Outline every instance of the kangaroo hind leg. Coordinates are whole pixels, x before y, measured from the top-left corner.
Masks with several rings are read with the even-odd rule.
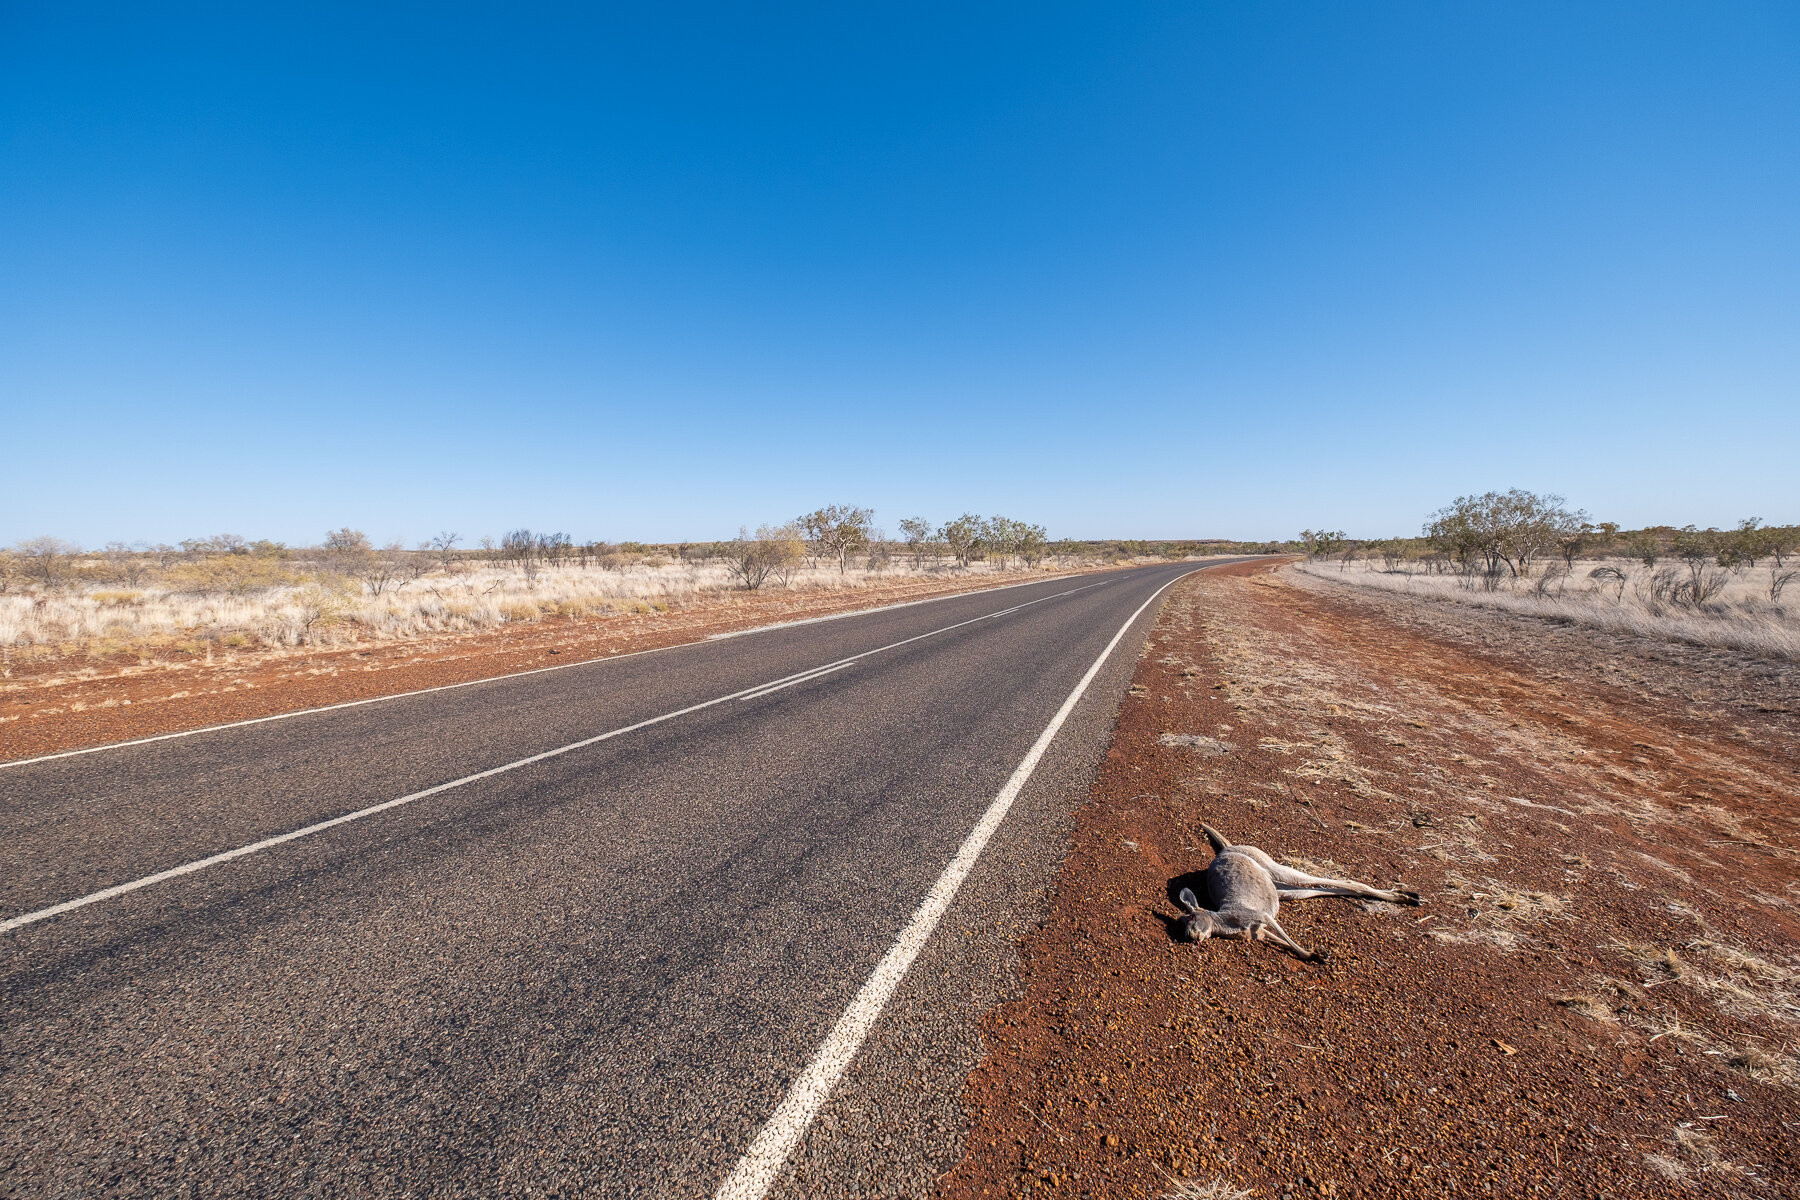
[[[1379,900],[1399,904],[1418,904],[1417,893],[1378,889],[1353,880],[1342,880],[1312,875],[1286,865],[1274,862],[1263,855],[1265,867],[1284,899],[1299,899],[1323,896],[1356,897]]]

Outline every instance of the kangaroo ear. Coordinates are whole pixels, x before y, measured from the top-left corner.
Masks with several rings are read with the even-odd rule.
[[[1227,839],[1218,831],[1208,825],[1202,824],[1202,829],[1215,853],[1223,853],[1230,845]]]
[[[1184,887],[1179,893],[1177,899],[1178,904],[1186,911],[1191,914],[1200,912],[1201,908],[1192,890]]]

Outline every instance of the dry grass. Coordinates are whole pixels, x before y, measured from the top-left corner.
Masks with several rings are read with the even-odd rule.
[[[111,656],[216,644],[234,649],[340,645],[482,629],[546,618],[657,611],[679,606],[701,595],[732,591],[733,583],[723,563],[694,564],[649,560],[618,570],[572,566],[542,569],[532,579],[509,567],[488,566],[448,574],[438,571],[376,595],[363,585],[325,575],[284,574],[235,591],[198,590],[178,576],[132,589],[71,587],[49,593],[0,595],[0,648],[9,662],[79,653]],[[953,569],[896,564],[880,572],[854,568],[842,574],[833,566],[798,568],[781,591],[855,590],[902,579],[944,577]],[[1002,574],[985,564],[953,570],[960,575]]]
[[[1215,1179],[1204,1182],[1189,1180],[1171,1180],[1175,1185],[1172,1190],[1164,1194],[1163,1200],[1247,1200],[1254,1195],[1251,1191],[1239,1188],[1222,1179]]]
[[[1339,566],[1315,562],[1295,564],[1294,569],[1321,580],[1362,588],[1398,592],[1425,599],[1483,606],[1642,637],[1739,651],[1762,657],[1800,661],[1800,589],[1790,589],[1778,603],[1769,596],[1774,567],[1761,566],[1732,573],[1709,568],[1723,588],[1703,606],[1671,599],[1670,584],[1685,580],[1691,572],[1683,565],[1648,569],[1635,561],[1611,560],[1604,563],[1580,562],[1573,573],[1564,572],[1561,562],[1532,578],[1488,580],[1481,576],[1429,573],[1415,569],[1387,570],[1369,560]],[[1623,579],[1595,579],[1594,570],[1618,571]]]

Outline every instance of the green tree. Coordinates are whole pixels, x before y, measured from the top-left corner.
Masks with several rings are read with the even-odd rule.
[[[966,513],[960,517],[941,526],[937,538],[947,546],[960,565],[966,567],[984,552],[985,523],[980,517]]]
[[[1516,487],[1508,491],[1461,497],[1432,515],[1423,532],[1429,540],[1465,566],[1479,559],[1488,575],[1497,575],[1503,566],[1515,577],[1528,576],[1533,562],[1556,547],[1561,539],[1575,534],[1586,520],[1586,513],[1567,510],[1563,497],[1552,494],[1539,495]]]
[[[1333,531],[1308,529],[1301,531],[1299,537],[1305,551],[1310,557],[1324,558],[1333,556],[1345,540],[1345,533],[1341,530]]]
[[[836,559],[841,574],[846,571],[851,557],[867,548],[871,542],[873,510],[847,505],[829,505],[799,517],[795,523],[819,557]]]
[[[930,541],[933,530],[931,524],[924,517],[911,517],[903,519],[899,522],[899,528],[912,556],[915,566],[920,566],[926,544]]]

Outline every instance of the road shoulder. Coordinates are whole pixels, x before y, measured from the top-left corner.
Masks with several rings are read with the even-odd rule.
[[[968,1154],[940,1184],[940,1195],[1222,1196],[1409,1195],[1488,1190],[1503,1194],[1725,1195],[1796,1188],[1788,1132],[1799,1125],[1794,994],[1800,931],[1790,869],[1797,839],[1791,730],[1777,723],[1743,732],[1696,722],[1694,702],[1664,717],[1593,673],[1519,651],[1534,631],[1513,628],[1510,655],[1495,655],[1476,637],[1384,617],[1383,606],[1292,586],[1253,565],[1205,573],[1176,586],[1151,637],[1041,926],[1021,942],[1021,994],[986,1017],[983,1061],[967,1082]],[[1288,931],[1333,955],[1322,967],[1301,963],[1262,943],[1174,941],[1168,883],[1208,862],[1201,820],[1279,857],[1381,886],[1401,882],[1427,895],[1422,910],[1319,898],[1283,908]],[[1723,871],[1734,883],[1727,893],[1703,886]]]

